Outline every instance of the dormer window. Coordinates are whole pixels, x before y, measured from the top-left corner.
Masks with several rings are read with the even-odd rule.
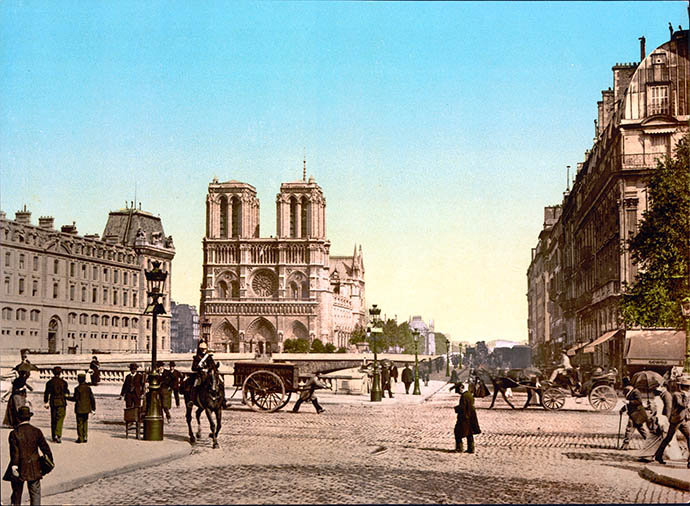
[[[657,86],[648,86],[648,116],[659,114],[669,114],[669,92],[668,85],[661,85]]]

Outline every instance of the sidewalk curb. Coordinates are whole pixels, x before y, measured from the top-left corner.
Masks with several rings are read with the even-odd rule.
[[[131,464],[114,469],[99,472],[49,486],[42,486],[42,495],[47,496],[54,495],[70,491],[103,478],[107,478],[136,470],[141,468],[163,464],[191,454],[192,450],[189,448],[184,450],[178,450],[171,454],[161,457],[142,462]]]
[[[690,491],[690,481],[659,473],[658,473],[650,468],[649,465],[646,465],[640,472],[642,477],[650,481],[663,485],[685,491]]]

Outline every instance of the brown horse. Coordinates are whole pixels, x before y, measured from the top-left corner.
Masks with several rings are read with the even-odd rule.
[[[201,436],[200,416],[202,411],[205,412],[210,424],[210,432],[209,437],[213,439],[213,448],[219,448],[217,437],[221,429],[222,415],[222,411],[226,404],[224,388],[219,376],[215,371],[208,373],[201,371],[201,381],[199,385],[194,386],[195,380],[194,376],[188,376],[184,381],[180,389],[183,394],[186,408],[186,417],[189,433],[190,443],[195,443]],[[191,423],[192,417],[192,411],[195,406],[197,407],[196,415],[197,425],[196,438],[193,432]],[[215,415],[215,423],[212,415]]]
[[[482,382],[486,380],[490,381],[493,387],[493,396],[489,409],[493,408],[496,399],[499,391],[503,398],[512,409],[517,409],[509,400],[506,395],[506,390],[509,388],[513,389],[521,387],[526,387],[527,393],[527,400],[522,409],[526,409],[532,400],[533,392],[536,392],[541,405],[541,390],[539,387],[539,379],[540,371],[534,368],[522,369],[514,369],[502,374],[497,372],[493,372],[482,366],[473,370],[471,374]]]

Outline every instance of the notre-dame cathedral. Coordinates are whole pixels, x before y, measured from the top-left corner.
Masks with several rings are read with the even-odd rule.
[[[276,237],[264,238],[259,237],[259,202],[253,185],[236,181],[219,182],[215,179],[209,184],[206,206],[206,229],[203,241],[203,277],[201,285],[201,322],[206,325],[210,349],[221,352],[281,352],[285,339],[317,339],[345,349],[356,325],[365,326],[366,310],[364,272],[361,246],[350,256],[329,256],[330,244],[326,236],[325,200],[322,190],[311,176],[307,182],[305,173],[301,181],[281,184],[276,200]]]

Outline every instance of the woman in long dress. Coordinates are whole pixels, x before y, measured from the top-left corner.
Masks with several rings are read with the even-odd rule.
[[[5,414],[3,421],[3,425],[7,426],[16,427],[19,422],[17,418],[17,412],[20,407],[27,405],[27,389],[33,392],[33,388],[27,383],[29,376],[29,372],[25,370],[20,370],[19,374],[12,384],[12,388]]]

